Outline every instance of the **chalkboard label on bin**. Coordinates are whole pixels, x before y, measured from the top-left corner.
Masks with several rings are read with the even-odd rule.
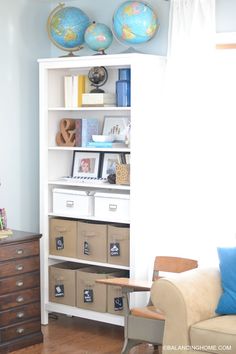
[[[84,303],[93,303],[93,290],[91,289],[84,289]]]
[[[64,297],[64,285],[62,284],[57,284],[59,285],[55,285],[55,297]]]
[[[90,251],[89,248],[89,244],[86,240],[84,243],[84,248],[83,252],[84,250],[84,255],[89,255]]]
[[[114,309],[115,311],[119,311],[123,310],[123,298],[121,297],[115,297],[114,300]]]
[[[56,250],[63,250],[64,248],[64,237],[62,236],[58,236],[60,237],[56,237]]]
[[[120,243],[116,242],[114,243],[110,243],[110,256],[120,256]]]

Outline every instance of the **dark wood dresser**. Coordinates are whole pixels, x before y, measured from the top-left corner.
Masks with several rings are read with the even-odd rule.
[[[41,329],[40,302],[40,269],[39,246],[39,240],[42,235],[13,230],[13,234],[6,238],[0,239],[0,354],[5,353],[44,341]]]

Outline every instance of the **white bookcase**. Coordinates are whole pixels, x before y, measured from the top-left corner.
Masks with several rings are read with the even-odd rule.
[[[155,154],[159,153],[156,149],[155,131],[157,122],[160,118],[160,112],[158,112],[158,102],[161,96],[162,81],[165,65],[165,58],[146,54],[131,53],[127,54],[41,59],[39,61],[40,105],[40,231],[43,235],[41,242],[41,277],[42,324],[47,324],[48,318],[48,312],[57,312],[115,324],[123,325],[123,317],[105,313],[96,312],[49,302],[48,297],[48,269],[49,265],[63,261],[69,261],[111,267],[111,264],[101,263],[49,255],[49,233],[48,220],[50,216],[66,216],[52,214],[52,188],[75,188],[84,190],[103,191],[118,191],[122,193],[130,193],[131,214],[130,221],[130,267],[114,266],[114,268],[129,270],[132,278],[143,280],[150,277],[150,268],[152,268],[154,257],[157,252],[155,248],[156,237],[154,224],[159,221],[155,218],[155,212],[150,210],[155,202],[155,184],[150,182],[150,174],[156,171],[148,168],[150,162],[152,168],[155,158]],[[87,184],[80,185],[59,180],[59,178],[70,174],[73,155],[73,151],[99,151],[104,152],[112,150],[105,148],[101,149],[73,147],[60,147],[56,145],[55,138],[61,118],[99,118],[101,127],[105,115],[119,116],[124,115],[130,117],[131,125],[131,148],[115,148],[114,151],[131,153],[131,187],[127,186],[103,184]],[[104,87],[105,92],[115,92],[115,82],[118,78],[118,68],[131,68],[131,107],[90,107],[64,108],[64,90],[63,79],[65,75],[87,74],[90,68],[95,66],[105,66],[108,71],[108,80]],[[136,306],[144,304],[147,296],[142,294],[136,294],[131,297],[131,304]],[[94,220],[93,216],[84,219]]]

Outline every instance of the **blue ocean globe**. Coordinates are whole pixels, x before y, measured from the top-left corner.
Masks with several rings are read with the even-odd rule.
[[[153,38],[157,31],[159,26],[157,14],[154,11],[148,4],[141,1],[126,1],[120,5],[114,13],[113,18],[113,31],[118,40],[127,44],[139,44],[144,43],[148,41]]]
[[[94,22],[90,25],[89,25],[85,32],[84,38],[86,43],[90,49],[96,51],[100,54],[105,54],[105,49],[107,49],[111,44],[113,40],[113,35],[111,29],[106,25],[102,23],[96,23]]]
[[[90,23],[89,17],[80,9],[76,7],[64,7],[64,4],[60,4],[52,11],[48,18],[47,25],[49,37],[54,44],[59,48],[66,51],[69,51],[72,56],[74,54],[71,52],[77,51],[81,49],[84,42],[84,34],[86,29]]]

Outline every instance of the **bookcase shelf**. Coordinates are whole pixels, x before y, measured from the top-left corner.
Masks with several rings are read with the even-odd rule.
[[[157,238],[155,231],[155,224],[159,218],[152,206],[158,196],[155,191],[156,180],[150,183],[150,169],[147,173],[148,166],[153,167],[156,160],[156,155],[160,153],[156,148],[156,124],[157,118],[155,114],[157,102],[161,95],[161,84],[165,66],[165,58],[158,56],[134,53],[113,55],[40,59],[39,64],[40,98],[40,231],[43,235],[41,242],[42,294],[42,324],[48,324],[48,312],[58,312],[119,325],[123,325],[124,321],[122,316],[85,310],[81,308],[54,303],[49,301],[49,267],[52,263],[71,262],[86,264],[93,266],[113,267],[118,270],[129,271],[130,277],[139,280],[150,279],[151,275],[150,270],[156,251],[155,243]],[[106,215],[99,217],[91,216],[79,217],[75,219],[96,222],[104,222],[108,225],[130,226],[129,251],[130,264],[127,266],[81,260],[76,258],[53,256],[49,254],[49,219],[54,218],[60,218],[73,221],[75,217],[67,213],[53,213],[52,201],[53,188],[58,186],[64,189],[72,189],[76,191],[88,191],[130,195],[130,217],[118,219],[113,219]],[[87,75],[89,69],[96,66],[104,66],[108,71],[108,79],[104,87],[105,92],[115,92],[115,83],[118,78],[118,68],[131,68],[131,107],[88,107],[64,108],[63,79],[65,75]],[[64,147],[56,145],[55,138],[61,119],[66,118],[76,119],[81,118],[98,118],[100,130],[104,121],[104,116],[129,117],[131,124],[131,147],[111,148]],[[76,183],[61,180],[62,176],[70,176],[74,151],[109,153],[131,153],[131,182],[130,186],[95,183]],[[146,302],[149,295],[141,293],[130,296],[130,305],[135,306],[143,306]]]
[[[99,189],[113,190],[130,191],[130,186],[122,185],[118,185],[116,184],[112,185],[108,183],[100,183],[96,182],[92,183],[81,182],[83,183],[76,182],[72,182],[60,180],[50,180],[52,181],[48,181],[48,184],[54,186],[52,185],[59,186],[67,186],[83,188],[88,189],[94,189],[99,190]]]
[[[131,111],[131,107],[122,107],[110,106],[106,106],[104,107],[73,107],[69,108],[63,107],[52,107],[48,108],[48,111],[115,111],[121,112],[126,111],[128,112]]]
[[[57,256],[49,255],[49,259],[58,261],[58,260],[62,261],[66,261],[78,263],[90,265],[105,267],[111,267],[115,269],[118,269],[129,270],[130,268],[126,266],[123,266],[114,264],[98,262],[89,261],[91,262],[81,259],[74,258],[68,257],[61,257]]]
[[[60,151],[93,151],[110,152],[117,152],[130,153],[130,148],[124,148],[126,147],[118,148],[98,148],[92,147],[94,148],[88,147],[69,147],[51,146],[47,148],[49,149],[47,150]]]

